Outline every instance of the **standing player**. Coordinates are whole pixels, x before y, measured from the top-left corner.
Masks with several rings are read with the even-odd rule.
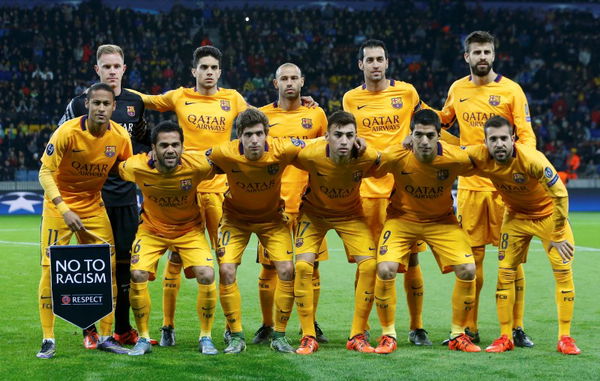
[[[389,172],[394,176],[395,186],[383,231],[379,239],[379,253],[377,259],[377,276],[375,288],[375,302],[383,333],[375,353],[392,353],[397,347],[395,326],[396,294],[395,278],[398,271],[404,272],[408,268],[411,248],[417,240],[423,240],[430,246],[443,274],[454,270],[456,277],[452,299],[452,320],[449,347],[452,351],[479,352],[480,348],[474,344],[465,332],[466,319],[475,297],[475,267],[472,253],[465,233],[461,230],[453,213],[451,190],[456,178],[473,170],[473,166],[467,154],[458,147],[439,142],[441,128],[439,118],[433,110],[422,110],[415,113],[411,126],[413,151],[406,150],[400,145],[391,146],[382,155],[378,174]]]
[[[344,94],[343,101],[343,109],[353,114],[357,120],[358,135],[364,138],[369,146],[381,151],[391,145],[400,144],[410,131],[410,123],[413,113],[421,108],[421,101],[415,88],[409,83],[386,78],[386,71],[388,67],[388,53],[384,43],[378,40],[367,40],[361,45],[358,55],[358,66],[364,75],[364,84]],[[423,295],[423,279],[417,255],[418,251],[425,251],[425,246],[421,243],[413,248],[410,264],[404,278],[404,284],[410,316],[410,324],[409,341],[417,345],[432,345],[423,327],[422,317]],[[361,191],[362,205],[368,225],[375,240],[379,238],[386,216],[386,210],[394,182],[393,176],[390,174],[379,179],[369,178],[362,180]]]
[[[555,279],[555,296],[558,313],[558,351],[565,354],[577,355],[581,352],[570,335],[570,329],[574,306],[575,292],[572,271],[572,266],[574,255],[574,238],[568,219],[568,193],[554,168],[544,155],[534,148],[514,143],[514,131],[511,121],[499,116],[494,116],[485,123],[485,138],[486,144],[467,148],[467,152],[480,172],[491,180],[502,197],[506,205],[506,212],[503,219],[500,237],[498,281],[496,296],[497,308],[501,331],[501,336],[486,349],[487,352],[503,352],[513,349],[512,330],[514,323],[513,309],[517,282],[517,267],[526,261],[529,244],[533,236],[540,238],[549,258]]]
[[[355,301],[354,315],[350,336],[346,346],[350,350],[368,353],[374,352],[374,348],[369,344],[364,334],[367,327],[367,321],[372,307],[375,278],[375,253],[376,247],[363,214],[360,197],[360,184],[362,179],[378,161],[378,153],[373,148],[369,148],[359,157],[353,147],[357,138],[355,118],[349,112],[339,111],[329,117],[326,140],[313,144],[300,152],[293,164],[309,173],[309,186],[304,197],[295,235],[296,257],[296,275],[294,287],[296,302],[303,332],[301,344],[295,353],[310,354],[318,350],[313,307],[313,278],[314,264],[327,231],[333,228],[342,239],[348,255],[353,257],[357,265],[358,278],[354,297]]]
[[[115,244],[117,293],[116,297],[114,338],[121,344],[135,344],[138,336],[136,331],[130,326],[129,315],[130,250],[136,233],[139,216],[136,193],[136,188],[133,183],[124,181],[114,174],[110,174],[102,189],[102,196],[112,228]],[[129,133],[132,139],[133,153],[148,151],[145,123],[143,118],[144,112],[144,105],[140,96],[122,87],[122,79],[126,68],[123,51],[118,45],[100,45],[96,52],[97,63],[94,68],[102,83],[108,84],[113,90],[116,96],[116,108],[112,115],[112,120],[122,125]],[[86,94],[81,94],[70,101],[59,125],[73,118],[85,115],[89,112],[85,107]],[[98,340],[97,327],[93,326],[84,331],[84,346],[89,349],[94,349],[97,345]]]
[[[230,140],[234,118],[248,107],[244,99],[236,90],[219,88],[218,81],[221,75],[221,62],[222,54],[219,49],[212,46],[201,46],[194,51],[191,73],[196,80],[196,86],[192,88],[179,88],[160,95],[152,95],[140,94],[146,107],[163,112],[174,111],[185,136],[184,148],[187,152],[204,151],[213,146]],[[202,207],[205,223],[213,248],[216,247],[218,225],[222,215],[223,194],[227,189],[225,175],[217,175],[213,179],[201,182],[197,189],[199,203]],[[175,345],[174,319],[176,300],[180,285],[181,259],[174,252],[165,268],[163,288],[163,325],[160,346]]]
[[[270,122],[269,135],[273,137],[290,137],[300,139],[310,139],[324,135],[327,129],[327,119],[324,111],[319,107],[310,108],[302,105],[301,96],[301,90],[304,84],[304,78],[299,67],[292,63],[285,63],[276,70],[274,85],[278,92],[278,101],[260,108]],[[259,278],[259,296],[263,319],[262,325],[257,331],[252,342],[257,344],[268,340],[273,330],[273,305],[276,280],[276,271],[268,256],[268,252],[259,243],[258,254],[258,261],[263,265]],[[299,210],[301,196],[307,184],[308,178],[308,173],[289,165],[284,171],[282,179],[281,195],[285,202],[285,215],[292,231],[295,231]],[[320,293],[320,279],[318,269],[319,262],[315,262],[312,281],[314,306],[315,315]],[[326,337],[315,320],[314,325],[317,341],[322,342],[328,342]],[[318,259],[323,260],[327,258],[327,248],[324,240],[318,254]]]
[[[110,170],[117,160],[126,160],[132,153],[131,141],[126,130],[110,119],[115,107],[115,96],[111,87],[103,82],[90,86],[86,94],[86,104],[88,115],[76,118],[59,126],[52,136],[41,159],[42,165],[39,174],[40,182],[45,193],[40,239],[42,272],[39,288],[39,308],[43,334],[43,343],[37,358],[51,358],[55,355],[54,323],[55,319],[52,309],[50,266],[47,248],[53,244],[67,245],[70,241],[73,231],[81,244],[108,242],[113,245],[113,238],[110,222],[101,197],[101,190]],[[128,350],[120,346],[112,336],[113,312],[101,320],[99,341],[96,348],[116,353],[127,353]],[[111,260],[113,288],[113,308],[115,303],[116,293],[114,253],[111,252]]]
[[[119,174],[123,179],[137,183],[142,191],[144,198],[141,222],[132,247],[131,286],[131,303],[140,337],[129,355],[142,355],[151,351],[149,339],[150,297],[148,286],[149,274],[154,272],[158,261],[167,249],[172,248],[180,254],[185,268],[194,274],[198,283],[197,310],[200,322],[199,351],[204,354],[213,355],[218,353],[211,339],[211,333],[216,303],[216,289],[214,281],[213,258],[204,234],[201,212],[196,200],[196,189],[199,182],[213,176],[212,166],[207,161],[205,155],[183,153],[183,131],[176,123],[165,121],[156,126],[152,132],[152,152],[155,159],[149,160],[148,154],[139,154],[119,164]]]
[[[484,143],[483,124],[494,115],[504,116],[514,126],[519,143],[535,148],[535,136],[531,126],[529,110],[525,95],[518,84],[495,72],[492,67],[495,57],[494,38],[489,32],[475,31],[468,35],[464,42],[464,57],[470,69],[470,75],[454,82],[449,90],[447,100],[440,114],[443,128],[449,128],[457,120],[460,132],[460,146],[466,146]],[[478,176],[459,178],[458,193],[458,220],[468,236],[473,250],[477,271],[476,301],[467,325],[475,343],[479,342],[478,319],[479,294],[483,284],[483,260],[485,253],[485,245],[490,244],[497,246],[504,207],[499,194],[489,180]],[[525,280],[522,266],[519,266],[517,275],[513,335],[516,346],[531,347],[533,343],[523,330],[523,320]]]

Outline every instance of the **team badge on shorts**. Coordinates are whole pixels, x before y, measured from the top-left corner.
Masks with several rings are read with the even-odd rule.
[[[497,106],[500,105],[501,97],[497,95],[490,95],[489,100],[488,99],[489,104],[493,106]]]
[[[225,254],[225,248],[223,247],[219,247],[218,249],[217,247],[216,253],[219,258],[222,258]]]
[[[127,112],[128,116],[132,117],[135,116],[135,106],[127,106]]]
[[[379,251],[379,255],[385,255],[388,251],[387,245],[384,245],[380,247]]]
[[[353,181],[356,182],[360,182],[363,177],[363,172],[362,170],[358,170],[353,173]]]
[[[448,179],[449,175],[449,170],[447,169],[441,169],[437,171],[437,179],[442,181]]]
[[[303,239],[304,238],[297,238],[295,242],[295,246],[298,248],[302,246],[304,242]]]
[[[525,183],[526,182],[526,178],[525,174],[521,173],[513,173],[513,179],[516,183],[521,184]]]
[[[302,120],[301,124],[303,128],[308,129],[312,128],[313,124],[312,123],[312,119],[308,118],[302,118]]]
[[[55,150],[54,145],[51,143],[49,143],[46,148],[46,154],[49,156],[53,155],[53,154]]]
[[[180,188],[185,191],[190,190],[192,187],[192,179],[184,179],[180,181]]]
[[[228,100],[221,100],[220,102],[220,106],[223,111],[229,111],[231,110],[230,101]]]
[[[269,175],[274,175],[278,173],[280,168],[279,165],[280,164],[273,164],[268,166],[267,167],[267,171]]]
[[[131,260],[131,264],[135,264],[138,263],[140,258],[139,255],[132,255]]]
[[[393,97],[395,98],[391,98],[391,104],[393,108],[398,109],[402,108],[403,106],[403,102],[401,97]]]
[[[105,156],[111,158],[115,156],[116,152],[116,146],[105,146]]]
[[[499,251],[498,254],[498,258],[499,260],[503,260],[505,257],[505,251]]]

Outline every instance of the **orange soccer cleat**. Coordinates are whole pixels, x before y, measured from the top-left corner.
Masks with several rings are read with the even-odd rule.
[[[569,336],[565,335],[563,335],[558,342],[557,347],[557,351],[558,351],[564,354],[571,355],[577,355],[581,353],[581,350],[576,346],[575,341],[574,339]]]
[[[319,345],[315,337],[309,336],[304,336],[301,340],[300,347],[295,351],[297,354],[306,355],[312,354],[318,350],[319,346]]]
[[[376,349],[372,347],[366,339],[364,334],[358,334],[353,337],[347,341],[346,347],[348,350],[352,350],[357,351],[363,353],[374,353]]]
[[[466,334],[464,333],[452,339],[448,342],[448,348],[451,350],[467,352],[480,352],[482,348],[472,343],[471,338]]]
[[[485,349],[486,352],[495,353],[499,353],[509,351],[514,349],[514,345],[512,341],[506,336],[508,335],[503,335],[497,339],[490,345]]]
[[[97,349],[98,344],[99,340],[99,336],[97,332],[95,330],[91,329],[87,330],[87,328],[84,332],[84,335],[83,344],[86,349],[90,349],[92,350]]]
[[[139,336],[137,330],[136,330],[132,328],[131,329],[121,334],[117,334],[116,331],[113,335],[114,338],[119,344],[124,345],[134,345],[137,343]]]
[[[393,352],[397,349],[397,340],[393,337],[385,335],[381,337],[378,345],[375,349],[375,353],[382,354],[389,354]]]

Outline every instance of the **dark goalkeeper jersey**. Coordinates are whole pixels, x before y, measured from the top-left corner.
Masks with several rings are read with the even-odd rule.
[[[136,139],[133,135],[134,126],[142,121],[145,109],[144,104],[140,96],[126,89],[122,89],[121,94],[116,97],[116,108],[112,115],[111,120],[120,124],[128,131],[131,138],[134,154],[150,151],[149,133],[141,140]],[[136,187],[134,183],[122,180],[119,176],[109,175],[102,189],[102,197],[104,202],[107,207],[113,207],[133,205],[137,205],[136,194]],[[64,114],[59,122],[60,125],[69,120],[89,113],[85,106],[85,100],[86,94],[84,93],[72,99],[68,105]]]

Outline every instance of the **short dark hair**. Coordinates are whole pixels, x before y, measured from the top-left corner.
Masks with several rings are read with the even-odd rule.
[[[440,133],[441,131],[441,124],[440,119],[436,112],[430,109],[423,109],[414,113],[410,126],[411,131],[413,131],[416,124],[427,125],[431,125],[435,126],[437,132]]]
[[[114,100],[116,96],[112,87],[105,83],[100,82],[94,84],[89,87],[86,93],[86,99],[89,101],[91,97],[92,92],[98,91],[99,90],[103,90],[109,92],[113,95],[113,100]]]
[[[483,129],[484,127],[484,134],[486,138],[487,136],[487,129],[490,128],[500,128],[505,126],[509,127],[510,134],[513,135],[514,131],[513,125],[505,118],[501,116],[497,115],[488,119],[485,123]]]
[[[474,31],[468,35],[465,39],[463,43],[465,53],[468,53],[469,51],[470,44],[475,43],[491,43],[495,49],[495,37],[490,33],[486,31]]]
[[[207,56],[211,56],[215,58],[219,63],[219,67],[221,64],[222,54],[220,50],[213,46],[207,45],[199,47],[194,51],[193,56],[193,68],[196,68],[200,59]]]
[[[258,124],[262,124],[264,127],[265,136],[268,134],[269,127],[269,123],[268,119],[264,113],[256,108],[250,107],[242,112],[237,116],[235,124],[236,126],[236,132],[238,137],[241,137],[243,133],[246,128],[252,127]]]
[[[384,42],[380,40],[374,39],[368,39],[363,42],[360,47],[358,53],[357,57],[360,62],[364,59],[364,49],[367,48],[374,48],[379,47],[383,48],[385,58],[388,59],[388,52]]]
[[[356,125],[356,120],[353,114],[345,111],[340,110],[335,112],[328,117],[328,125],[327,130],[329,131],[334,126],[343,126],[349,124],[353,124],[356,130],[357,126]]]
[[[183,145],[184,138],[183,131],[180,126],[176,123],[168,120],[161,122],[152,129],[151,134],[151,142],[154,146],[157,143],[159,134],[165,132],[176,132],[179,134],[181,142]]]

